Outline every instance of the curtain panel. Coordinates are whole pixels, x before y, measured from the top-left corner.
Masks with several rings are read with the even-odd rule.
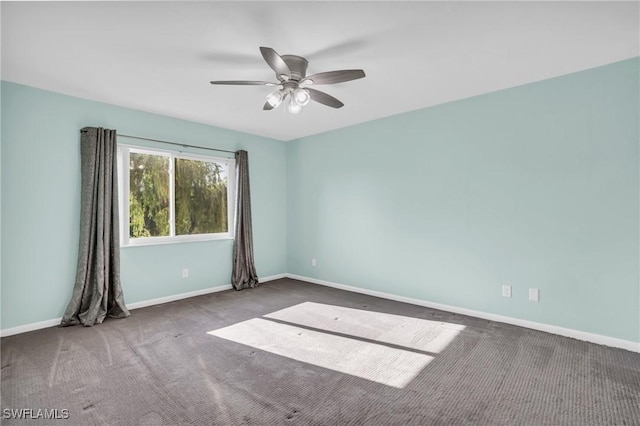
[[[254,260],[251,211],[248,154],[244,149],[236,152],[235,156],[236,164],[236,198],[235,221],[235,230],[233,252],[233,260],[232,283],[233,287],[237,290],[256,287],[259,283]]]
[[[63,326],[82,324],[87,327],[102,323],[106,317],[123,318],[130,315],[125,303],[120,280],[120,253],[116,130],[88,127],[81,130],[81,214],[79,247],[76,279],[72,296],[61,322]]]

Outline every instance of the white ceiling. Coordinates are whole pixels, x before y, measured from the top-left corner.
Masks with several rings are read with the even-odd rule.
[[[425,107],[607,64],[639,55],[639,2],[272,2],[2,2],[2,79],[53,91],[282,140],[289,140]],[[274,81],[274,74],[260,56],[259,46],[273,47],[278,53],[305,56],[310,62],[308,74],[339,69],[364,68],[367,78],[318,88],[342,100],[346,106],[337,110],[312,102],[300,115],[289,115],[284,108],[263,112],[264,98],[272,89],[260,86],[211,86],[208,81],[233,79]]]

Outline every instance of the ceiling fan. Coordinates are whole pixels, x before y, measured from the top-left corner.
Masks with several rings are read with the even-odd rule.
[[[289,97],[288,111],[293,114],[301,112],[302,108],[312,100],[334,108],[341,108],[344,104],[333,96],[318,90],[308,87],[314,85],[331,84],[349,81],[365,77],[364,71],[359,69],[331,71],[305,76],[308,65],[307,59],[294,55],[279,55],[274,49],[267,47],[260,47],[261,54],[267,63],[275,72],[278,83],[263,81],[210,81],[214,85],[260,85],[276,87],[278,88],[268,95],[262,110],[271,110],[277,107]]]

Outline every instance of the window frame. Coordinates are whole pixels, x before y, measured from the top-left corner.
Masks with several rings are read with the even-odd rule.
[[[117,143],[118,178],[119,217],[120,247],[126,247],[204,241],[234,239],[236,183],[235,162],[234,158],[212,156],[159,148]],[[175,159],[180,159],[213,162],[226,165],[227,171],[227,216],[228,232],[185,235],[175,235]],[[129,173],[130,155],[132,153],[163,156],[169,157],[169,210],[170,236],[143,237],[133,238],[129,237],[130,229],[130,177]]]

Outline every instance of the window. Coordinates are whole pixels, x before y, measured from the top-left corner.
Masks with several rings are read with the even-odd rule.
[[[231,159],[179,153],[170,151],[119,145],[118,149],[121,240],[123,246],[217,239],[232,237],[233,221],[235,161]]]

